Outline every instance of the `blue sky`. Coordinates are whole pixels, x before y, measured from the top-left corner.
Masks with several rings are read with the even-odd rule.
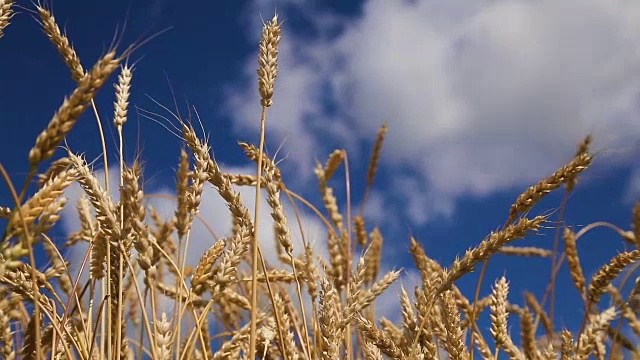
[[[338,146],[349,150],[355,205],[359,205],[369,153],[377,129],[385,120],[390,124],[380,171],[367,211],[369,228],[379,224],[385,236],[386,269],[412,266],[408,256],[409,234],[413,234],[433,257],[445,265],[505,222],[510,205],[520,192],[571,159],[578,142],[591,133],[598,156],[570,198],[566,222],[575,227],[603,219],[629,230],[632,203],[640,193],[640,120],[640,6],[623,0],[592,1],[394,1],[193,1],[186,2],[141,0],[113,1],[53,2],[53,13],[69,37],[87,69],[110,44],[116,29],[121,29],[123,46],[170,28],[135,52],[130,61],[137,61],[133,78],[129,123],[125,124],[126,158],[132,160],[139,149],[145,162],[145,192],[171,192],[181,144],[165,128],[135,112],[135,107],[168,116],[151,98],[173,109],[172,88],[183,111],[188,104],[197,108],[217,159],[230,171],[252,171],[236,144],[238,140],[257,142],[260,110],[255,76],[257,44],[263,18],[270,19],[276,7],[284,24],[274,102],[268,116],[267,148],[272,156],[277,151],[289,187],[319,202],[312,167]],[[0,133],[1,161],[18,183],[26,176],[28,151],[63,99],[75,87],[64,64],[27,9],[16,15],[0,42]],[[482,291],[486,295],[494,279],[505,273],[512,286],[511,300],[521,304],[524,287],[539,295],[548,280],[550,261],[499,257],[492,261]],[[624,247],[621,240],[609,230],[596,230],[579,242],[579,249],[587,277]],[[67,138],[72,149],[94,160],[101,151],[94,117],[85,115]],[[565,270],[559,279],[558,296],[567,302],[557,308],[557,323],[576,327],[577,295]],[[111,162],[116,163],[116,134],[111,124],[113,89],[107,84],[97,97],[98,110],[106,123]],[[226,225],[219,217],[225,210],[210,190],[203,208],[215,224]],[[518,244],[552,248],[552,229]],[[534,215],[557,207],[562,197],[558,192],[533,210]],[[333,183],[340,199],[345,190],[342,171]],[[470,296],[476,276],[459,281]],[[0,190],[0,204],[10,204],[8,193]],[[307,224],[321,234],[309,213]],[[74,227],[69,221],[61,231]]]

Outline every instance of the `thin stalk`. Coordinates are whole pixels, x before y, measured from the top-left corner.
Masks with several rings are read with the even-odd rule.
[[[351,248],[352,244],[352,233],[351,229],[352,225],[351,206],[350,171],[348,157],[346,152],[343,149],[345,169],[345,180],[347,203],[347,256],[347,268],[348,270],[346,274],[346,298],[350,300],[351,292],[351,283],[350,279],[353,266],[353,261],[352,256],[353,252]],[[352,327],[351,324],[347,324],[346,334],[347,336],[347,341],[346,345],[347,349],[347,357],[349,360],[353,359]]]
[[[107,194],[110,194],[109,177],[108,155],[106,146],[106,142],[103,129],[98,111],[94,101],[92,98],[91,103],[95,118],[97,123],[102,149],[104,168],[105,190]],[[101,325],[102,333],[104,335],[106,333],[106,345],[103,340],[104,336],[101,337],[102,348],[107,350],[107,358],[112,358],[111,353],[111,330],[105,332],[106,328],[111,328],[112,319],[111,318],[111,313],[106,305],[102,310],[106,312],[106,317],[102,316],[102,321],[107,323]],[[110,242],[106,241],[107,249],[106,248],[107,255],[107,275],[106,280],[103,280],[103,295],[110,291],[111,287],[111,265],[110,246]]]
[[[564,216],[566,208],[566,204],[568,199],[569,192],[565,187],[565,190],[562,201],[555,233],[554,238],[554,242],[551,268],[552,272],[550,279],[549,284],[551,291],[549,299],[549,315],[553,323],[554,318],[555,318],[554,314],[555,306],[555,290],[556,280],[557,276],[553,274],[553,269],[556,267],[558,259],[558,253],[560,237],[560,231],[562,224],[564,220]],[[533,326],[536,326],[540,318],[539,313]]]
[[[298,299],[301,309],[301,314],[303,322],[304,330],[304,340],[305,346],[302,347],[310,358],[311,350],[311,345],[309,336],[308,331],[309,333],[309,328],[305,312],[304,301],[303,303],[301,285],[297,272],[296,268],[293,254],[289,254],[292,264],[293,272],[295,280],[297,286],[296,287]]]
[[[269,295],[272,306],[274,309],[274,316],[278,333],[281,340],[281,350],[284,360],[287,360],[289,355],[284,349],[284,340],[285,338],[282,332],[282,323],[277,311],[275,311],[275,298],[274,293],[271,286],[269,278],[267,275],[267,268],[259,243],[257,247],[259,258],[263,272],[265,275],[265,281]],[[253,277],[252,281],[255,279]]]
[[[251,293],[250,338],[249,355],[249,359],[255,359],[256,345],[257,335],[256,337],[257,323],[257,295],[258,283],[257,279],[258,275],[258,227],[260,194],[263,153],[265,138],[265,129],[267,106],[262,106],[259,152],[256,180],[255,202],[254,221],[254,234],[251,242],[252,256],[252,270]]]
[[[122,283],[124,278],[123,257],[123,253],[121,250],[119,254],[118,295],[118,302],[117,311],[118,317],[116,327],[116,333],[117,337],[116,342],[116,358],[121,359],[122,335],[122,328],[123,298]],[[124,171],[123,146],[122,125],[118,125],[117,129],[119,140],[119,151],[120,187],[124,187],[124,176],[123,178]],[[123,230],[124,220],[124,205],[121,198],[120,201],[120,225],[121,231]],[[136,275],[132,271],[132,276]],[[105,170],[105,174],[107,174],[106,169]]]
[[[18,214],[20,218],[27,244],[26,245],[29,255],[29,259],[31,267],[31,277],[34,281],[31,281],[32,289],[34,293],[34,312],[35,322],[34,326],[35,330],[34,332],[36,344],[36,359],[40,359],[42,356],[41,348],[40,319],[40,307],[39,300],[40,294],[36,280],[37,279],[36,270],[37,269],[35,259],[33,248],[33,240],[30,233],[23,214],[20,208],[20,201],[17,193],[4,166],[0,162],[0,171],[9,189],[14,202],[18,209]]]
[[[143,317],[143,323],[147,331],[149,339],[152,339],[153,334],[151,330],[151,324],[145,308],[140,288],[136,278],[134,276],[133,283],[134,287],[136,291],[137,298],[141,305],[142,304],[141,308]],[[129,260],[125,258],[129,271],[133,274],[134,270],[132,265]],[[151,350],[154,360],[158,358],[155,347],[151,345]]]
[[[187,232],[185,242],[184,249],[181,250],[182,239],[180,243],[178,250],[178,261],[179,271],[178,273],[181,278],[184,279],[184,271],[186,262],[187,252],[191,235],[192,226],[190,226]],[[180,340],[181,328],[181,320],[186,310],[186,304],[182,307],[182,296],[183,286],[176,286],[177,295],[176,298],[178,318],[176,322],[176,331],[177,339]],[[180,348],[180,341],[177,341],[176,344],[177,349],[176,354],[176,360],[178,360],[178,356]],[[182,259],[179,258],[182,250]],[[188,291],[188,288],[184,288],[185,291]],[[204,352],[205,356],[206,358],[206,352]]]

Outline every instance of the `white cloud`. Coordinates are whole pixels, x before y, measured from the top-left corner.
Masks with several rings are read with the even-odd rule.
[[[389,132],[385,146],[383,170],[390,173],[409,168],[414,185],[404,189],[397,186],[385,194],[387,200],[404,196],[413,200],[407,216],[416,223],[428,221],[433,214],[451,214],[459,197],[465,195],[482,196],[536,181],[567,161],[582,138],[591,132],[595,140],[594,149],[628,149],[640,134],[638,98],[640,94],[640,4],[626,0],[598,1],[503,0],[483,1],[401,1],[369,0],[364,5],[361,17],[347,20],[308,5],[288,4],[313,15],[307,17],[318,34],[312,38],[296,36],[295,30],[285,27],[280,54],[280,70],[268,126],[272,139],[287,139],[284,148],[291,160],[303,170],[336,145],[355,151],[359,141],[373,139],[381,121],[389,120]],[[250,84],[231,91],[227,108],[240,128],[256,131],[259,125],[257,92],[253,79]],[[254,78],[256,61],[250,57],[246,67],[246,77]],[[628,151],[615,156],[625,162],[633,155]],[[258,0],[256,7],[264,13],[266,5]],[[338,36],[333,35],[335,29],[342,29]]]

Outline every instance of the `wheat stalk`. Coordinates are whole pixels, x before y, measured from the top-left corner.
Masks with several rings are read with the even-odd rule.
[[[262,112],[261,119],[260,141],[258,157],[257,175],[255,195],[255,214],[254,218],[256,222],[259,215],[259,206],[264,142],[265,140],[265,125],[267,108],[271,106],[277,72],[278,47],[281,36],[281,27],[276,14],[268,23],[264,24],[259,47],[258,66],[257,72],[258,76],[258,90],[261,97]],[[251,304],[252,308],[251,315],[249,353],[249,359],[253,360],[255,357],[256,344],[257,300],[257,281],[259,252],[258,235],[258,226],[254,226],[251,244],[252,262]],[[279,316],[276,312],[276,320]],[[276,301],[272,297],[272,302]]]

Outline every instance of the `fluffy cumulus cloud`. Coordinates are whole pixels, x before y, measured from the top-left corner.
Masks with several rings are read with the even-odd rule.
[[[368,0],[356,17],[345,17],[294,0],[281,7],[281,18],[303,17],[311,30],[297,35],[294,19],[286,23],[280,54],[280,72],[268,125],[271,140],[283,141],[288,160],[306,174],[314,159],[323,158],[335,146],[345,147],[358,155],[359,143],[373,139],[381,122],[389,120],[389,131],[385,147],[383,172],[402,174],[393,188],[382,193],[383,200],[410,198],[406,214],[415,223],[425,223],[435,214],[451,215],[460,196],[482,196],[532,183],[570,159],[578,142],[588,134],[594,135],[596,149],[616,150],[615,158],[624,162],[632,158],[640,130],[638,98],[640,91],[640,4],[626,0],[567,0],[560,2],[547,0],[439,1],[402,1]],[[254,80],[229,88],[227,107],[238,129],[258,131],[259,109]],[[253,4],[263,15],[273,12],[273,3],[257,1]],[[256,60],[252,57],[245,62],[247,79],[254,79]],[[260,22],[252,19],[249,27],[254,34],[259,32]]]

